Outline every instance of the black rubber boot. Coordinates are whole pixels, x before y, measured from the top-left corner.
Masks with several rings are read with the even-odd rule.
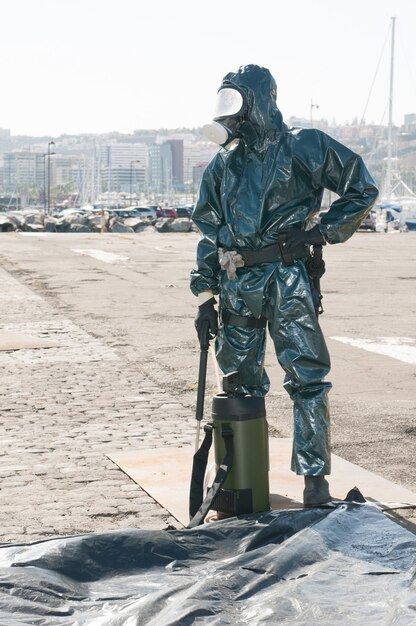
[[[305,487],[303,493],[303,500],[304,506],[309,507],[324,505],[332,500],[329,490],[329,485],[324,476],[304,476]]]

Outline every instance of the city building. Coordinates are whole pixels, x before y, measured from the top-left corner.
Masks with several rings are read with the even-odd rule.
[[[152,193],[160,194],[164,197],[168,197],[172,191],[173,185],[172,150],[170,143],[163,143],[161,144],[153,144],[149,146],[149,191]]]
[[[4,129],[0,128],[0,155],[6,152],[11,150],[11,134],[9,129]]]
[[[172,185],[175,190],[180,190],[183,188],[184,180],[184,150],[183,145],[184,143],[182,139],[170,139],[165,142],[171,147],[172,161]]]
[[[199,130],[138,130],[131,134],[109,133],[98,135],[85,134],[73,136],[63,135],[57,138],[12,136],[8,129],[0,129],[0,195],[20,198],[22,204],[26,198],[36,203],[42,202],[48,183],[48,172],[52,200],[63,197],[76,198],[77,204],[93,203],[102,193],[124,195],[124,200],[152,204],[171,204],[195,199],[203,172],[219,149],[218,145],[206,140]],[[350,124],[328,126],[326,121],[290,117],[288,125],[320,128],[361,154],[380,187],[385,176],[385,166],[389,141],[387,126],[361,123],[356,120]],[[392,129],[391,143],[395,169],[400,170],[400,177],[409,187],[414,188],[416,176],[416,112],[405,116],[403,125]],[[48,165],[48,147],[53,141],[53,148]]]
[[[45,188],[47,174],[46,169],[47,168],[46,159],[43,154],[23,151],[18,151],[14,152],[6,152],[3,156],[3,189],[8,192],[17,192],[25,188],[34,187],[41,189]]]

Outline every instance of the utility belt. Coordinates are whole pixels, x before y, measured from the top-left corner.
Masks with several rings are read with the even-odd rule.
[[[245,266],[251,266],[262,263],[281,261],[286,266],[292,265],[296,259],[307,258],[310,256],[309,246],[305,244],[299,244],[295,247],[291,246],[291,251],[288,250],[286,244],[286,235],[279,235],[277,242],[268,246],[254,250],[241,250],[237,252],[242,256]]]
[[[296,259],[307,258],[310,256],[309,246],[305,244],[300,244],[291,247],[290,252],[286,244],[286,235],[280,234],[278,238],[277,242],[268,246],[256,249],[237,249],[229,250],[224,246],[220,245],[219,250],[220,263],[223,268],[228,270],[227,265],[235,265],[234,269],[240,267],[248,267],[263,263],[280,261],[286,266],[292,265]]]
[[[278,241],[271,245],[255,250],[228,250],[223,247],[219,249],[220,263],[222,268],[226,270],[230,279],[235,278],[237,267],[249,267],[259,264],[280,261],[286,266],[293,265],[296,259],[306,259],[306,266],[311,286],[316,315],[323,314],[322,297],[320,286],[320,279],[325,271],[325,264],[322,254],[322,245],[313,245],[312,249],[306,244],[300,244],[293,246],[288,250],[286,244],[286,235],[278,235]],[[267,321],[265,317],[243,316],[237,315],[226,310],[222,310],[221,315],[223,323],[237,326],[241,328],[266,328]]]

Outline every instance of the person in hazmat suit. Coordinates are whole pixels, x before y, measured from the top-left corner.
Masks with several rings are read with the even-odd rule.
[[[204,170],[192,218],[201,235],[197,248],[196,266],[191,272],[190,288],[198,298],[198,309],[195,324],[200,339],[203,322],[208,323],[211,338],[216,337],[216,358],[224,375],[238,370],[240,377],[239,393],[265,396],[269,389],[269,380],[264,367],[266,325],[273,342],[278,361],[285,372],[284,386],[294,403],[294,424],[291,469],[305,479],[303,497],[305,506],[318,506],[331,500],[328,482],[324,477],[330,473],[330,416],[327,396],[332,384],[325,379],[330,369],[330,359],[317,316],[320,294],[314,289],[313,250],[317,253],[322,245],[342,243],[352,236],[371,209],[379,193],[360,156],[318,129],[293,129],[285,125],[276,103],[276,82],[268,69],[253,64],[243,66],[225,76],[218,91],[214,121],[204,127],[205,136],[222,146]],[[317,224],[313,222],[320,210],[324,188],[336,193],[337,198]],[[219,323],[216,305],[219,298]]]

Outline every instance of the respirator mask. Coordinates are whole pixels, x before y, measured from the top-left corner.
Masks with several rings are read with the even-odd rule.
[[[246,98],[244,94],[237,88],[233,86],[222,86],[219,90],[217,96],[217,100],[214,113],[213,122],[205,125],[202,130],[207,139],[224,147],[232,140],[238,137],[238,130],[241,124],[245,119],[248,109]]]

